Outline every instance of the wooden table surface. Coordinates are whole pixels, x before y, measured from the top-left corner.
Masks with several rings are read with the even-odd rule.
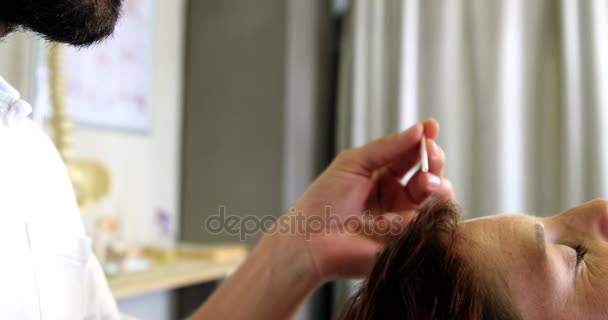
[[[115,299],[123,299],[162,290],[170,290],[222,279],[231,273],[237,268],[247,255],[247,248],[243,245],[179,245],[175,260],[167,263],[154,262],[146,271],[123,273],[108,278],[109,284]]]

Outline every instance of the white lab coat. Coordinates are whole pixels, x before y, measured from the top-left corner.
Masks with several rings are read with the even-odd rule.
[[[117,308],[97,259],[91,253],[91,242],[85,233],[71,184],[64,165],[52,143],[45,133],[26,116],[31,112],[31,107],[20,99],[19,94],[0,76],[0,262],[0,319],[120,319]]]

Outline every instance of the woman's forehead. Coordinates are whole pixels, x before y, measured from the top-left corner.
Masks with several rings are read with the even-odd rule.
[[[494,252],[517,251],[522,250],[536,242],[538,230],[537,226],[540,224],[542,229],[542,222],[539,218],[522,214],[509,214],[492,216],[466,221],[460,224],[459,229],[459,233],[465,238],[476,244],[481,254],[485,254]]]
[[[466,220],[462,223],[477,223],[479,222],[484,223],[490,221],[498,221],[503,222],[508,220],[512,220],[517,221],[517,220],[536,219],[536,217],[523,213],[498,213],[500,214],[495,214]]]

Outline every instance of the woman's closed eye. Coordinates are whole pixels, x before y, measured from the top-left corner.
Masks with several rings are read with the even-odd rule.
[[[563,261],[569,265],[574,269],[578,269],[582,265],[585,260],[585,257],[588,252],[587,246],[584,243],[576,241],[561,241],[555,244],[562,254]]]
[[[587,252],[587,249],[581,242],[573,247],[576,253],[576,266],[578,267],[584,260],[584,258]]]

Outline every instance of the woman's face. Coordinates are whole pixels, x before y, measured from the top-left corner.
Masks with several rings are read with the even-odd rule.
[[[506,215],[489,217],[467,221],[461,224],[461,231],[465,239],[473,240],[465,245],[466,253],[481,270],[490,270],[491,275],[505,280],[513,301],[525,319],[608,319],[608,200],[595,200],[552,217],[542,218],[524,215]]]

